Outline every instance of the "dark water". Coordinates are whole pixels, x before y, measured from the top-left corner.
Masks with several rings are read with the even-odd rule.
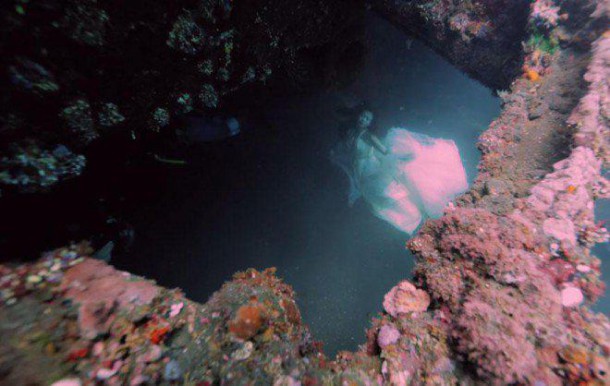
[[[276,266],[279,275],[295,288],[303,316],[316,338],[325,342],[325,352],[332,355],[339,349],[353,349],[364,342],[364,333],[372,314],[381,311],[382,296],[400,280],[410,276],[413,265],[411,256],[405,249],[406,236],[373,216],[362,201],[351,208],[347,204],[347,179],[329,160],[328,155],[338,138],[335,109],[346,100],[365,100],[374,109],[380,128],[399,126],[431,135],[453,138],[459,146],[470,180],[474,177],[479,156],[474,144],[478,135],[500,111],[499,102],[490,91],[466,77],[420,43],[411,41],[402,33],[377,17],[370,16],[367,22],[367,51],[363,70],[354,83],[340,91],[320,91],[306,97],[279,98],[263,113],[268,125],[253,128],[228,141],[203,148],[193,156],[190,166],[171,173],[156,188],[163,191],[162,198],[133,216],[136,236],[131,253],[113,261],[121,268],[156,279],[162,284],[183,289],[189,297],[203,302],[238,270]]]

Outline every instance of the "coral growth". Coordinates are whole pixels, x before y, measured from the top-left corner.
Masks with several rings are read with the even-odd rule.
[[[591,147],[603,161],[606,168],[610,165],[610,141],[607,131],[610,114],[610,37],[607,33],[598,38],[593,45],[593,58],[584,79],[590,84],[587,95],[582,99],[577,108],[570,117],[568,122],[577,128],[575,136],[575,145]]]
[[[358,23],[363,5],[352,9],[345,0],[327,2],[318,0],[303,4],[297,1],[258,0],[253,2],[165,0],[152,3],[139,0],[133,2],[84,0],[30,2],[18,0],[6,4],[0,11],[1,50],[0,65],[0,89],[4,90],[0,103],[0,158],[12,158],[11,149],[4,145],[34,140],[40,148],[51,149],[62,143],[86,157],[88,144],[109,134],[119,141],[142,141],[142,147],[154,147],[160,137],[171,138],[179,128],[172,118],[197,109],[201,113],[218,108],[227,96],[258,81],[266,82],[271,73],[281,73],[282,66],[309,65],[314,72],[314,64],[300,64],[302,52],[329,45],[324,49],[330,53],[332,46],[346,44],[336,38],[335,29]],[[2,163],[0,173],[29,174],[28,170],[13,162],[10,171]],[[1,180],[5,192],[23,192],[18,185]],[[63,178],[45,181],[53,185]],[[35,183],[26,191],[34,191]]]
[[[42,149],[35,144],[29,144],[24,146],[14,146],[10,153],[0,159],[0,182],[5,185],[10,186],[15,186],[22,191],[34,191],[46,189],[60,180],[74,177],[80,175],[86,163],[84,156],[72,153],[65,145],[58,145],[51,151]]]
[[[530,18],[533,24],[537,27],[543,27],[547,29],[557,26],[559,18],[560,7],[556,5],[553,0],[547,0],[543,1],[534,1],[531,5],[531,11]]]
[[[469,383],[467,372],[479,382],[487,384],[574,384],[580,382],[603,385],[609,381],[606,369],[609,361],[610,324],[604,315],[590,313],[587,304],[596,300],[604,287],[599,277],[599,261],[589,250],[593,243],[607,241],[607,231],[594,221],[593,199],[608,196],[608,181],[600,175],[605,146],[601,139],[609,132],[600,101],[608,94],[604,42],[602,34],[594,44],[591,61],[577,62],[556,45],[553,51],[544,49],[544,43],[533,44],[526,57],[526,76],[514,82],[510,92],[503,94],[504,108],[502,115],[480,139],[484,155],[476,185],[460,202],[461,208],[449,209],[442,219],[428,222],[420,234],[408,244],[417,257],[415,285],[430,295],[432,301],[427,314],[409,318],[410,328],[428,318],[437,321],[438,329],[418,336],[441,336],[447,347],[434,346],[434,350],[454,360],[452,370],[447,374],[460,377],[460,383]],[[418,373],[428,351],[407,362],[400,361],[401,356],[412,352],[405,349],[394,352],[395,344],[388,344],[388,332],[397,323],[404,323],[405,316],[392,315],[381,322],[386,328],[378,330],[377,342],[387,363],[385,377],[392,382],[421,384],[425,377]],[[527,160],[523,148],[545,154],[545,146],[532,147],[527,137],[543,142],[543,129],[556,135],[570,118],[576,146],[560,160],[550,157],[554,163],[538,164],[549,172],[545,175],[526,171],[538,162]],[[544,35],[535,27],[529,42],[541,42],[542,36],[549,40],[563,26],[554,2],[540,1],[532,4],[532,25],[544,24]],[[580,102],[568,92],[563,93],[570,101],[553,100],[558,89],[572,71],[568,63],[579,66],[576,75],[588,66],[584,81],[589,83],[587,93],[578,95]],[[545,106],[545,100],[551,95],[551,106]],[[607,17],[600,13],[592,17]],[[563,145],[554,143],[555,149]]]
[[[123,122],[125,118],[120,112],[118,106],[112,103],[104,104],[99,113],[98,118],[100,125],[106,127],[113,127]]]
[[[430,302],[429,295],[424,291],[418,289],[406,280],[401,282],[385,295],[383,303],[384,309],[387,313],[397,318],[401,314],[413,312],[422,312],[426,311]]]
[[[255,336],[262,326],[265,319],[263,314],[264,310],[260,305],[255,302],[252,304],[244,305],[239,308],[234,319],[229,324],[229,331],[236,336],[245,340],[249,339]]]
[[[66,107],[61,111],[60,115],[68,129],[74,133],[80,141],[87,144],[99,137],[99,133],[95,130],[94,122],[91,111],[91,106],[85,99],[78,99]]]
[[[334,368],[329,365],[301,321],[291,288],[275,277],[273,269],[262,272],[251,270],[238,274],[203,306],[189,301],[179,292],[166,290],[140,278],[116,270],[102,262],[82,257],[87,251],[86,244],[52,252],[35,264],[16,267],[0,266],[2,295],[4,302],[0,309],[0,337],[2,341],[0,361],[3,370],[0,381],[8,384],[39,383],[56,380],[67,382],[76,375],[85,383],[124,384],[137,385],[164,382],[178,382],[201,384],[230,383],[234,381],[256,384],[294,384],[306,378],[315,385],[325,380],[341,383],[348,379],[363,384],[372,384],[379,367],[378,362],[360,353],[345,359]],[[22,366],[9,358],[20,358],[28,356],[28,366]],[[52,312],[39,312],[48,307]]]
[[[186,54],[194,55],[200,52],[205,46],[205,34],[201,27],[193,20],[193,16],[187,11],[184,15],[180,15],[174,23],[167,42],[169,46]]]
[[[430,0],[421,1],[393,0],[377,0],[372,2],[374,8],[411,34],[427,43],[458,67],[485,84],[495,89],[506,89],[519,71],[522,54],[520,42],[524,39],[529,12],[529,1],[499,0],[484,1]]]

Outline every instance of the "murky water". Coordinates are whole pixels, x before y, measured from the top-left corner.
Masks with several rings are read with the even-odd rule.
[[[276,266],[279,275],[295,288],[304,320],[310,326],[315,338],[325,342],[325,351],[332,356],[339,349],[353,349],[364,342],[364,333],[372,314],[381,311],[382,296],[400,280],[410,276],[413,265],[412,258],[405,248],[407,236],[373,216],[363,201],[350,208],[347,204],[348,179],[330,162],[328,154],[339,138],[335,110],[346,99],[364,100],[374,109],[380,128],[403,127],[433,136],[454,139],[460,149],[469,179],[474,179],[479,154],[475,146],[476,138],[500,112],[499,100],[486,88],[468,78],[420,43],[410,41],[403,33],[379,18],[369,15],[367,37],[368,50],[363,70],[353,84],[341,91],[321,91],[305,97],[278,98],[264,114],[271,127],[255,127],[228,141],[205,147],[194,158],[193,165],[170,174],[158,188],[163,191],[162,199],[135,215],[136,240],[131,253],[113,261],[121,268],[156,279],[163,285],[182,288],[193,300],[204,301],[238,270]]]
[[[602,280],[607,283],[610,276],[610,243],[602,243],[596,245],[591,252],[602,260]],[[610,227],[610,200],[605,199],[596,201],[595,213],[597,221],[604,221],[606,227]],[[605,295],[595,304],[591,307],[594,311],[606,313],[605,314],[610,316],[610,296],[608,296],[608,291],[607,289]]]

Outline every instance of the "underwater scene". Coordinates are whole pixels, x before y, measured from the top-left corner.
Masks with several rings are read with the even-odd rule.
[[[609,266],[610,168],[610,0],[171,0],[118,2],[114,0],[10,0],[0,6],[0,282],[0,385],[300,385],[610,385],[610,301],[606,289]]]

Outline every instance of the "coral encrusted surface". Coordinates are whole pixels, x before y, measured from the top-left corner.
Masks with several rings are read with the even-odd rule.
[[[0,7],[0,90],[0,189],[6,192],[27,192],[44,191],[58,182],[80,175],[86,166],[87,146],[104,137],[140,142],[145,146],[159,136],[171,138],[176,118],[188,113],[211,114],[222,107],[226,98],[237,91],[266,83],[275,75],[298,82],[310,77],[314,64],[307,61],[305,51],[333,44],[345,36],[344,28],[352,28],[362,14],[363,6],[357,1],[217,0],[106,1],[88,0],[7,0]],[[340,44],[331,51],[341,51]]]
[[[610,383],[610,322],[606,316],[589,309],[605,289],[600,277],[600,260],[590,252],[593,244],[608,240],[607,230],[594,219],[594,200],[610,196],[610,184],[601,173],[608,166],[610,101],[610,1],[540,0],[526,3],[521,60],[510,87],[501,94],[504,110],[481,137],[479,145],[483,155],[476,184],[437,220],[428,221],[408,245],[417,259],[413,277],[405,278],[387,293],[383,301],[384,312],[373,318],[365,343],[358,352],[341,352],[332,361],[302,323],[292,289],[269,270],[239,272],[203,305],[189,301],[177,290],[168,290],[90,258],[86,243],[50,252],[34,263],[0,267],[0,384],[109,385],[174,384],[200,385],[261,384],[286,385],[602,385]],[[425,15],[436,8],[444,25],[434,27],[472,39],[484,38],[484,26],[458,28],[456,14],[437,8],[453,2],[441,1],[391,2],[420,8]],[[469,21],[505,4],[500,1],[469,1]],[[460,43],[465,55],[484,58],[489,52],[473,43]],[[180,49],[195,50],[198,34],[191,39],[174,41]],[[93,44],[99,42],[99,36],[75,28],[74,33]],[[78,115],[87,107],[75,105],[69,115]],[[92,16],[91,25],[104,24],[103,18]],[[479,78],[486,79],[491,72],[482,71]],[[187,23],[176,30],[189,30]]]

